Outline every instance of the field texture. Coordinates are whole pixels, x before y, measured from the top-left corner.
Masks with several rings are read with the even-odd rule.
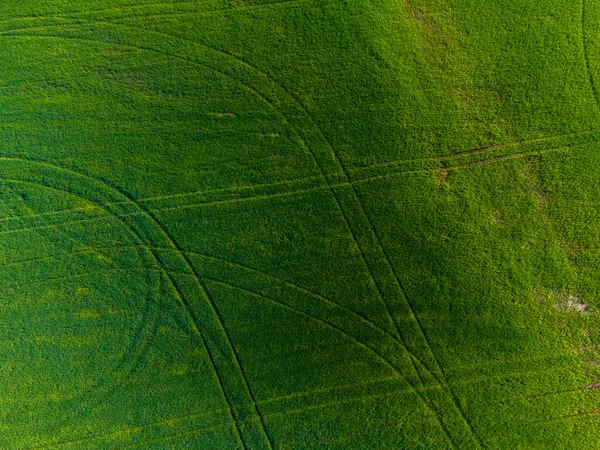
[[[0,6],[0,449],[499,449],[600,449],[600,31],[600,2],[594,0],[202,0],[2,0]]]

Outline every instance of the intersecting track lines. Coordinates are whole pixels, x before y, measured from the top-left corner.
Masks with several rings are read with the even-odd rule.
[[[425,370],[419,370],[416,363],[421,363],[421,357],[411,356],[415,372],[422,379],[431,375],[435,378],[438,374],[445,378],[434,352],[383,246],[380,239],[369,218],[345,167],[324,134],[308,111],[296,97],[288,91],[269,74],[241,58],[219,49],[200,43],[204,47],[213,51],[242,65],[245,70],[253,72],[268,82],[270,89],[288,99],[299,114],[288,116],[279,110],[281,115],[295,130],[314,160],[317,167],[328,184],[334,200],[359,250],[364,263],[379,294],[392,323],[406,350],[413,355],[424,349],[433,357],[434,364],[422,364]],[[455,432],[461,421],[446,425],[447,418],[445,414],[440,416],[440,424],[453,444],[461,447],[479,445],[476,435],[455,397],[453,393],[451,401],[459,411],[463,423],[467,425],[469,437],[460,431]],[[415,323],[424,341],[412,347],[409,340],[417,336],[414,332]],[[350,196],[344,196],[344,192],[335,185],[338,180],[349,185]],[[436,401],[429,401],[423,398],[439,415],[440,404]],[[383,259],[366,252],[367,248],[377,248]],[[261,95],[271,107],[277,109],[273,100],[269,101],[266,92]],[[390,274],[400,291],[395,290],[393,286],[386,282]],[[398,316],[405,318],[402,324],[398,323]],[[293,124],[293,121],[299,122],[300,117],[304,123]],[[256,93],[258,88],[254,84],[252,88]],[[451,391],[445,382],[444,387]],[[449,413],[446,404],[443,408]],[[394,300],[399,302],[392,306]],[[411,329],[407,330],[400,325]]]
[[[204,45],[205,50],[200,52],[195,49],[195,54],[201,53],[209,62],[201,62],[191,57],[162,51],[149,45],[137,46],[138,49],[164,54],[169,57],[181,59],[212,69],[239,82],[257,95],[284,118],[286,123],[295,129],[304,146],[310,151],[329,188],[355,242],[360,251],[366,267],[388,311],[397,333],[405,342],[405,347],[419,356],[419,361],[425,359],[426,370],[414,368],[422,379],[431,375],[440,380],[447,386],[446,377],[423,328],[413,308],[399,277],[394,268],[378,234],[372,223],[356,189],[354,183],[361,180],[351,178],[348,171],[337,157],[332,147],[308,112],[296,98],[266,73],[233,55]],[[218,61],[225,58],[242,66],[244,74],[239,73],[232,63],[224,70]],[[450,166],[457,168],[506,158],[510,155],[499,155],[487,160],[482,159],[459,166]],[[466,426],[470,427],[455,396],[451,392],[451,400],[464,418]],[[58,38],[66,38],[93,41],[89,39],[60,36],[52,36]],[[267,81],[267,89],[255,81]],[[378,250],[378,255],[365,251],[373,248]],[[459,436],[454,444],[459,445],[463,438]],[[211,56],[209,49],[219,54]],[[498,147],[485,149],[494,152]],[[511,154],[518,157],[524,152]],[[476,439],[475,433],[471,431],[471,435]],[[435,399],[439,403],[445,400]],[[436,404],[429,402],[435,408]]]
[[[230,275],[239,281],[238,285],[234,285],[222,279],[214,279],[202,274],[202,278],[210,279],[242,289],[248,292],[255,292],[246,280],[249,274],[261,276],[265,281],[258,284],[265,290],[277,283],[297,292],[302,296],[293,295],[294,301],[277,300],[269,297],[271,301],[313,319],[342,333],[360,347],[369,349],[371,353],[384,360],[387,365],[393,365],[398,373],[404,365],[394,361],[399,357],[404,357],[406,363],[411,355],[404,356],[404,349],[396,336],[391,334],[372,321],[367,317],[361,315],[344,305],[300,286],[269,274],[238,263],[209,255],[190,251],[183,251],[188,255],[223,263],[229,268],[235,267],[244,271],[240,274]],[[33,262],[45,261],[69,255],[78,255],[100,250],[114,250],[148,248],[136,245],[134,246],[115,246],[97,247],[35,258],[0,265],[0,270],[4,267],[19,266]],[[151,249],[158,252],[172,252],[176,250],[169,248],[155,248]],[[211,273],[221,273],[222,267],[218,265],[207,271]],[[363,342],[359,336],[372,336],[372,342]],[[396,349],[395,353],[381,352],[381,349]],[[181,276],[193,276],[192,273],[179,272]],[[266,298],[263,294],[255,294]],[[169,270],[171,274],[176,272]]]
[[[139,243],[148,246],[149,255],[154,259],[173,288],[185,309],[196,332],[209,357],[214,369],[216,378],[228,405],[241,445],[245,448],[272,448],[272,442],[243,369],[224,325],[223,320],[203,282],[188,257],[157,218],[125,192],[104,179],[48,162],[13,156],[2,156],[0,160],[1,173],[8,178],[13,177],[14,181],[29,182],[70,193],[80,197],[113,213],[114,209],[105,205],[127,202],[126,206],[142,212],[142,223],[122,218],[117,214],[113,214],[130,232]],[[192,274],[193,284],[168,269],[168,264],[184,267],[185,271]],[[153,247],[163,247],[173,250],[169,255],[156,251]],[[241,406],[234,409],[233,404]],[[175,261],[170,260],[175,256]]]
[[[291,414],[291,413],[305,411],[309,409],[322,408],[331,405],[339,404],[341,402],[332,402],[328,403],[320,403],[308,406],[304,405],[299,408],[286,408],[282,411],[273,413],[267,411],[263,413],[265,417],[272,417]],[[384,396],[402,392],[406,393],[414,391],[411,389],[394,389],[394,390],[379,394],[371,395],[361,398],[374,398],[378,396]],[[436,384],[431,386],[423,386],[419,389],[423,392],[428,392],[440,390],[442,388]],[[270,402],[284,400],[286,399],[283,397],[261,402],[261,404],[272,403]],[[516,400],[520,398],[529,399],[529,396],[513,397],[511,400]],[[357,399],[352,398],[341,401],[343,403],[356,400]],[[477,381],[469,379],[463,384],[468,384]],[[255,292],[251,292],[253,295],[262,296],[261,294]],[[394,377],[395,380],[401,381],[403,378]],[[190,276],[191,274],[185,272],[184,276]],[[178,418],[165,419],[168,420],[175,420]],[[199,413],[198,416],[204,415],[203,413]],[[548,393],[548,395],[552,395],[555,393]],[[139,425],[142,427],[146,427],[146,425]],[[532,375],[538,372],[531,372]],[[67,442],[59,444],[69,444]],[[488,407],[493,406],[491,403]],[[93,435],[90,439],[94,439]],[[205,413],[210,415],[210,412]],[[194,413],[189,416],[195,415]],[[273,301],[277,301],[274,298]],[[504,403],[506,399],[502,401]]]
[[[345,167],[324,134],[308,111],[294,95],[289,92],[271,76],[248,62],[227,52],[201,44],[225,56],[239,62],[246,70],[251,70],[263,77],[296,107],[298,114],[292,117],[304,119],[304,123],[295,124],[281,112],[285,120],[293,127],[312,156],[318,169],[328,184],[333,198],[361,255],[362,259],[392,323],[412,361],[414,369],[422,384],[426,384],[425,377],[433,381],[436,377],[435,371],[444,376],[430,344],[415,314],[397,275],[368,216]],[[420,397],[438,414],[440,424],[453,444],[463,448],[477,444],[477,440],[470,439],[476,436],[452,393],[452,401],[458,409],[463,420],[467,424],[471,438],[459,430],[461,421],[452,423],[446,415],[451,413],[443,397],[432,401],[424,396]],[[432,355],[436,365],[424,364],[419,355],[424,348]],[[425,342],[412,345],[409,340],[417,336],[414,332],[415,322]],[[368,248],[377,248],[383,260],[367,252]],[[401,291],[394,291],[393,285],[387,283],[390,274]],[[338,180],[350,187],[346,192],[336,185]],[[403,323],[398,323],[398,316],[403,317]],[[451,391],[445,382],[444,387]],[[392,304],[397,300],[405,301]]]
[[[386,310],[395,333],[400,337],[406,350],[420,357],[412,358],[414,371],[423,384],[426,378],[445,380],[445,376],[439,365],[433,349],[396,274],[377,234],[351,181],[347,170],[312,117],[299,101],[268,74],[240,58],[201,43],[185,40],[186,47],[194,50],[194,54],[203,56],[202,60],[156,48],[152,38],[159,34],[163,41],[173,40],[171,48],[179,48],[182,40],[160,33],[144,30],[144,34],[138,34],[136,38],[145,40],[143,44],[123,46],[152,52],[210,69],[236,81],[255,94],[279,115],[297,134],[303,146],[308,150],[328,185],[333,198],[360,253],[367,270]],[[461,448],[470,448],[478,446],[477,438],[453,393],[449,392],[436,398],[421,397],[440,417],[440,423],[452,444]],[[30,35],[40,37],[52,37],[58,39],[72,39],[102,43],[96,40],[69,35]],[[351,188],[344,190],[333,185],[340,180]],[[377,249],[375,253],[365,251],[370,248]],[[422,362],[423,369],[418,368],[417,362]],[[4,36],[18,36],[18,34],[4,34]],[[425,355],[427,362],[421,361]],[[224,59],[227,64],[223,69]],[[443,385],[449,386],[444,380]]]
[[[336,179],[336,173],[341,174],[344,185],[348,183],[347,177],[341,169],[334,155],[327,152],[316,152],[306,144],[308,138],[321,139],[320,130],[315,131],[314,126],[309,127],[308,134],[304,128],[299,128],[292,122],[301,121],[303,117],[309,117],[304,108],[268,75],[242,60],[212,47],[189,40],[185,40],[188,46],[193,47],[194,53],[203,56],[203,60],[172,52],[166,52],[160,48],[155,48],[155,42],[152,37],[160,36],[163,43],[171,41],[171,48],[177,48],[181,40],[166,34],[143,29],[138,29],[145,33],[135,35],[139,38],[150,39],[145,45],[133,45],[117,44],[121,47],[134,49],[149,52],[176,59],[211,70],[238,83],[254,94],[279,116],[288,125],[295,131],[302,145],[311,155],[330,188]],[[62,35],[34,34],[29,37],[79,40],[102,45],[107,45],[99,40],[69,35]],[[220,67],[225,58],[232,63],[225,70]],[[6,37],[24,37],[19,34],[2,34]],[[114,30],[125,29],[136,30],[136,28],[119,26]],[[346,213],[340,208],[345,221],[347,222]],[[339,202],[334,192],[334,198],[339,208]],[[390,315],[390,324],[393,328],[393,320]],[[279,93],[278,97],[272,93]],[[350,234],[354,232],[349,228]],[[246,81],[248,77],[252,79]]]
[[[113,394],[120,381],[124,380],[136,371],[145,349],[153,337],[158,326],[157,315],[153,313],[156,302],[152,302],[154,290],[152,289],[151,274],[145,271],[141,276],[146,279],[145,288],[145,300],[141,308],[141,315],[131,341],[124,349],[123,353],[124,357],[119,362],[112,370],[116,376],[111,376],[109,381],[102,379],[95,382],[92,386],[88,386],[79,391],[79,398],[91,399],[90,395],[92,391],[96,391],[103,390],[103,398],[105,399]],[[65,232],[58,228],[57,233],[63,241],[73,241],[77,246],[77,241]],[[17,274],[12,273],[0,278],[14,280],[19,278]],[[30,258],[25,262],[37,262],[47,260],[50,258]],[[13,266],[11,263],[0,265],[0,269]],[[64,422],[67,418],[61,418],[55,426],[62,421]],[[7,283],[2,284],[3,289],[9,287]],[[91,403],[89,400],[84,403],[89,407]],[[23,184],[22,182],[13,180],[15,184]],[[83,252],[74,252],[74,254],[80,254]]]
[[[186,40],[187,44],[195,47],[195,53],[203,55],[204,61],[153,48],[153,40],[142,45],[120,45],[165,55],[213,70],[238,82],[256,95],[285,120],[297,133],[304,147],[308,150],[329,186],[333,198],[361,255],[362,259],[385,308],[395,331],[402,340],[406,350],[419,355],[424,349],[431,357],[433,351],[425,336],[420,336],[426,340],[409,349],[410,339],[419,338],[414,333],[415,320],[411,305],[398,287],[399,280],[395,280],[396,286],[387,282],[390,271],[389,261],[384,257],[368,257],[365,251],[365,244],[370,245],[374,238],[381,253],[381,245],[370,224],[353,186],[350,191],[352,195],[343,202],[342,193],[333,186],[338,179],[349,184],[347,172],[323,134],[310,115],[297,99],[268,75],[245,61],[205,45]],[[469,448],[476,446],[475,434],[470,429],[470,425],[452,395],[448,398],[445,394],[434,399],[423,396],[415,389],[425,403],[434,410],[440,419],[440,425],[454,446]],[[421,382],[425,382],[424,377],[438,378],[440,370],[431,364],[423,363],[424,370],[420,370],[416,364],[422,356],[418,358],[411,358],[414,370]],[[34,35],[30,37],[52,37],[58,39],[72,39],[102,44],[98,40],[64,35]],[[403,325],[409,325],[403,330],[397,322],[397,315],[405,315]],[[148,38],[157,33],[144,30],[144,34],[136,37]],[[230,63],[225,70],[220,67],[224,59],[228,59]],[[459,410],[459,420],[454,419],[453,409]],[[357,235],[358,227],[367,232],[361,236]],[[157,34],[166,38],[173,38],[163,33]],[[4,36],[20,36],[17,34],[4,34]],[[350,215],[358,211],[358,218]],[[241,74],[236,70],[236,66],[241,67]],[[245,81],[249,76],[256,81]],[[391,309],[394,302],[396,310]],[[438,373],[431,375],[433,369]],[[280,96],[273,96],[274,91]],[[466,426],[467,432],[461,430]]]
[[[398,365],[397,355],[390,357],[388,352],[381,352],[382,348],[393,349],[399,353],[403,353],[397,338],[363,316],[359,315],[347,307],[330,299],[270,274],[248,266],[215,256],[188,250],[182,250],[189,256],[201,258],[203,263],[208,262],[213,264],[202,264],[203,271],[202,278],[241,290],[297,312],[341,333],[355,344],[362,348],[368,347],[373,354],[384,359],[387,366],[395,366],[395,380],[405,379],[399,371],[404,366]],[[25,264],[34,261],[60,258],[69,255],[101,250],[106,251],[115,250],[148,248],[140,245],[115,246],[97,247],[83,251],[65,252],[1,265],[0,268],[16,264]],[[531,375],[548,372],[548,369],[539,371],[522,371],[504,372],[500,375],[468,377],[468,381],[452,384],[459,385],[484,382],[515,375]],[[369,335],[377,338],[373,342],[361,341],[360,336]],[[436,384],[420,388],[426,390],[443,389]],[[279,290],[282,284],[287,290],[289,294],[282,297]],[[160,252],[174,252],[172,248],[153,248]],[[135,269],[150,271],[155,270],[162,274],[160,269],[137,267]],[[182,277],[194,276],[190,272],[177,272]],[[309,297],[310,301],[299,298],[296,294]],[[555,370],[565,370],[564,367],[554,367]],[[127,267],[122,270],[134,269],[134,267]],[[289,289],[297,292],[290,295]],[[259,403],[268,403],[278,398]],[[86,274],[74,274],[85,277]],[[293,300],[285,300],[291,296]],[[323,307],[324,303],[331,305]],[[176,273],[174,269],[170,273]]]
[[[310,299],[309,301],[297,298],[292,302],[281,300],[272,300],[303,314],[312,314],[317,321],[335,320],[340,328],[352,323],[347,332],[361,347],[366,344],[353,336],[361,329],[366,327],[368,331],[361,334],[377,337],[377,342],[385,348],[393,348],[402,345],[397,336],[392,334],[369,318],[356,312],[350,307],[311,290],[253,267],[219,257],[194,251],[182,250],[186,255],[201,258],[206,262],[211,263],[211,267],[202,271],[212,274],[230,273],[232,268],[243,271],[230,276],[247,287],[248,292],[252,286],[246,280],[249,276],[254,277],[259,276],[265,281],[260,283],[263,289],[267,289],[275,284],[290,289]],[[83,255],[100,251],[119,251],[133,249],[151,249],[158,252],[177,252],[177,250],[170,248],[149,247],[145,245],[113,245],[103,246],[87,247],[70,251],[13,261],[0,264],[0,271],[7,268],[15,267],[20,271],[24,265],[33,263],[50,261],[68,256],[74,256]],[[225,278],[220,278],[219,282],[226,283]],[[416,356],[409,353],[411,357],[416,358]],[[187,272],[180,272],[182,276]],[[208,277],[201,274],[202,278]],[[303,309],[298,306],[303,304]],[[404,352],[401,347],[400,353]],[[194,275],[188,272],[187,275]]]
[[[305,195],[335,187],[349,187],[350,183],[343,182],[327,185],[321,177],[306,177],[284,182],[280,182],[206,190],[137,199],[137,202],[144,204],[147,210],[154,212],[224,205],[245,201],[258,201],[280,197]],[[513,147],[514,142],[448,155],[441,155],[437,161],[432,158],[404,161],[413,165],[424,164],[422,169],[405,170],[399,167],[382,175],[377,176],[353,177],[352,185],[401,174],[422,173],[442,168],[449,171],[462,169],[511,159],[543,154],[547,152],[557,151],[584,144],[597,142],[600,137],[599,132],[573,134],[550,137],[521,142],[516,148],[520,151],[507,152],[507,146]],[[103,220],[109,218],[110,214],[103,210],[93,211],[93,216],[89,217],[90,212],[78,206],[73,208],[68,208],[34,214],[16,215],[0,218],[0,235],[37,230],[59,226]],[[120,217],[143,215],[142,211],[118,213]],[[111,207],[126,206],[128,202],[119,201],[105,205]],[[77,219],[65,221],[63,216],[75,212]],[[397,165],[401,162],[383,163],[382,166]],[[379,165],[356,169],[362,171],[380,166]],[[27,225],[30,220],[41,222],[36,225]],[[54,219],[52,223],[44,221],[46,217]],[[176,200],[179,204],[173,205],[171,200]],[[433,161],[433,167],[425,167]],[[500,148],[504,149],[502,153],[498,153]],[[472,156],[465,160],[465,155]]]

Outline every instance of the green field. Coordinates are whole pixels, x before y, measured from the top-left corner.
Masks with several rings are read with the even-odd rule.
[[[600,449],[600,3],[595,0],[264,0],[3,0],[0,7],[0,449],[448,449]]]

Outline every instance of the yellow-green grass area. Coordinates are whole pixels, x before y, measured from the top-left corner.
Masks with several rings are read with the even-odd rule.
[[[600,4],[591,0],[301,0],[275,1],[5,0],[0,5],[0,449],[591,449],[599,447],[600,389]]]

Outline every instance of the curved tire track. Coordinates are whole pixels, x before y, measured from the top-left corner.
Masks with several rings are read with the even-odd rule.
[[[581,34],[582,44],[586,70],[598,112],[600,113],[600,97],[594,76],[591,68],[586,29],[586,16],[587,0],[581,0]]]

